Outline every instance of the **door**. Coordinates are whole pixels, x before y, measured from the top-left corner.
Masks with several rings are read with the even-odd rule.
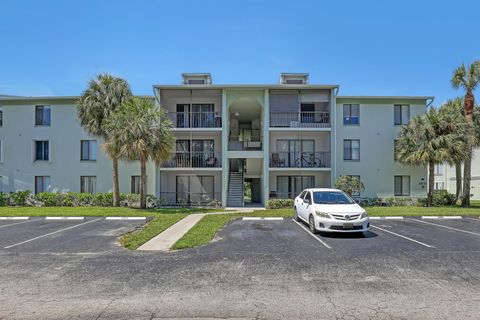
[[[304,200],[301,206],[302,210],[301,211],[301,217],[306,221],[310,220],[309,219],[309,215],[310,207],[312,203],[312,198],[311,193],[312,192],[308,191],[307,192],[305,195]],[[309,203],[305,202],[308,201],[309,201]]]
[[[176,140],[176,152],[175,161],[176,167],[190,167],[190,141],[188,140]]]
[[[209,128],[214,126],[214,104],[192,104],[192,127],[197,128]]]
[[[177,128],[189,128],[190,126],[190,105],[188,104],[177,104],[176,108],[177,116],[176,122]]]
[[[311,103],[302,103],[301,106],[301,123],[312,123],[314,122],[314,118],[315,104]]]
[[[192,167],[206,167],[208,159],[214,157],[214,140],[192,140]]]

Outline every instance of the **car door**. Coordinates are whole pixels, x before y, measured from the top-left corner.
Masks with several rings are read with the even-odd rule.
[[[310,206],[312,205],[312,200],[311,191],[307,191],[303,200],[302,210],[302,214],[301,217],[306,221],[308,221],[309,217]]]
[[[295,207],[297,210],[297,212],[298,216],[303,217],[301,213],[303,206],[303,199],[306,193],[306,192],[304,189],[295,199]]]

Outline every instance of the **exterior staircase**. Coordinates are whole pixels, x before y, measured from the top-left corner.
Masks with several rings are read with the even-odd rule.
[[[243,197],[244,189],[243,191],[244,186],[243,181],[243,172],[229,172],[229,180],[227,200],[227,207],[244,207],[244,201]]]

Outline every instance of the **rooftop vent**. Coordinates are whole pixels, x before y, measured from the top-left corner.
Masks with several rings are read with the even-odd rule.
[[[209,73],[183,73],[182,76],[182,84],[185,85],[211,85],[212,83],[211,74]]]
[[[280,84],[293,85],[299,85],[308,84],[309,82],[309,74],[307,73],[282,73],[280,77]]]

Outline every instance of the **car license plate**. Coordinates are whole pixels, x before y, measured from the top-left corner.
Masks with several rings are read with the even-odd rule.
[[[343,226],[344,229],[352,229],[353,227],[353,223],[344,223]]]

